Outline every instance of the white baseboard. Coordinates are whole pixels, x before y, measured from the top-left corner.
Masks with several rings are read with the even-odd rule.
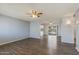
[[[31,39],[41,39],[41,38],[29,37]]]
[[[22,38],[24,39],[15,40],[3,43],[0,44],[1,45],[2,45],[14,42],[25,39],[27,38]]]
[[[63,43],[75,44],[73,42],[63,42]],[[61,41],[62,42],[62,41]]]

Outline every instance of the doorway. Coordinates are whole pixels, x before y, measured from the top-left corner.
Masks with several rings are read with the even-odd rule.
[[[57,51],[53,51],[57,49],[57,36],[58,30],[57,29],[57,25],[55,24],[50,23],[48,29],[49,27],[48,34],[48,42],[49,54],[55,53]]]

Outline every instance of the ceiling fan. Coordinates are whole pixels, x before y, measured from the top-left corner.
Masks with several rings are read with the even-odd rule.
[[[30,17],[36,18],[40,17],[43,13],[36,10],[32,10],[30,14],[32,16]]]

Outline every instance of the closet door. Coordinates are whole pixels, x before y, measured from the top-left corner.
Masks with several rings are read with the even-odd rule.
[[[62,20],[61,29],[61,41],[67,43],[74,43],[74,37],[73,32],[74,34],[74,29],[71,23],[71,26],[70,24],[66,24],[66,21],[68,21],[64,19]]]

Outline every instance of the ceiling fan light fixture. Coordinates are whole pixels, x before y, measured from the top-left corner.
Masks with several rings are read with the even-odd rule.
[[[32,16],[33,18],[37,18],[38,16],[33,14]]]
[[[43,13],[36,10],[32,10],[31,14],[30,12],[31,16],[31,17],[36,18],[40,17]]]

